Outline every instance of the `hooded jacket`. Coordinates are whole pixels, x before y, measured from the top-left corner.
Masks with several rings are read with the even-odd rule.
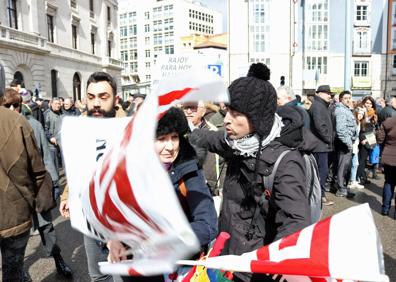
[[[278,157],[285,150],[290,149],[289,144],[298,147],[302,142],[302,120],[296,111],[292,110],[290,115],[282,117],[283,126],[281,136],[269,143],[261,152],[256,175],[256,158],[236,155],[226,142],[224,131],[214,131],[194,130],[190,137],[190,142],[206,147],[209,151],[214,152],[224,157],[228,164],[223,191],[223,202],[219,220],[219,231],[227,231],[231,236],[224,249],[222,254],[230,254],[239,255],[246,252],[252,251],[303,228],[310,224],[310,209],[305,191],[305,164],[301,152],[297,150],[292,151],[285,155],[279,165],[275,176],[272,194],[269,201],[269,206],[262,209],[257,220],[261,221],[254,225],[253,237],[249,241],[246,236],[251,225],[257,204],[254,198],[254,189],[250,184],[257,182],[260,189],[264,192],[263,176],[269,176]],[[239,273],[235,274],[244,281],[250,281],[250,275]],[[289,109],[283,108],[280,114],[286,113]],[[288,143],[287,147],[280,142]],[[265,226],[264,231],[261,226]]]
[[[31,216],[34,209],[41,212],[49,209],[53,202],[50,194],[42,194],[46,192],[52,193],[52,183],[50,177],[46,171],[40,154],[36,147],[34,134],[31,127],[23,116],[0,106],[0,118],[1,122],[0,131],[0,203],[1,210],[0,219],[0,239],[15,236],[26,232],[31,227]]]

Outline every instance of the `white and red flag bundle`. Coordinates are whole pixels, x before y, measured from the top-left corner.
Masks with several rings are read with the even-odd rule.
[[[211,269],[218,269],[239,272],[245,272],[271,274],[282,276],[283,281],[294,282],[359,281],[378,281],[385,282],[390,280],[385,274],[381,242],[368,204],[364,204],[350,208],[331,217],[325,219],[300,231],[285,237],[269,245],[252,252],[246,253],[239,256],[231,255],[212,257],[202,261],[178,261],[183,265],[201,265]]]
[[[228,97],[224,82],[210,70],[191,70],[163,80],[156,86],[156,92],[148,96],[138,112],[133,118],[119,119],[106,119],[72,118],[64,120],[62,128],[63,151],[70,190],[69,202],[72,226],[87,235],[103,241],[118,240],[128,245],[135,260],[116,264],[104,264],[100,267],[106,273],[151,275],[171,272],[175,267],[175,261],[199,251],[199,243],[183,213],[169,178],[154,150],[155,131],[158,117],[174,104],[185,101],[209,100],[214,101],[227,101]],[[76,128],[84,128],[81,132],[75,134]]]

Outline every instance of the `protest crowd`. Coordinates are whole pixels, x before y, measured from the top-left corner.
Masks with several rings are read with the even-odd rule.
[[[230,236],[222,251],[221,255],[239,255],[255,250],[296,232],[318,221],[322,210],[338,203],[327,196],[332,192],[337,197],[355,197],[354,191],[362,189],[381,173],[384,177],[381,215],[396,218],[396,214],[390,214],[396,181],[396,96],[385,99],[367,96],[360,100],[354,100],[349,89],[334,94],[329,85],[319,85],[315,94],[305,97],[293,94],[293,89],[286,86],[274,87],[270,82],[270,70],[262,63],[251,64],[247,75],[233,81],[228,88],[229,98],[228,103],[213,103],[209,101],[190,102],[174,105],[160,117],[155,134],[155,150],[163,167],[167,172],[182,209],[200,245],[200,251],[190,259],[198,259],[202,253],[206,253],[220,232],[227,232]],[[64,172],[64,157],[62,153],[61,128],[65,116],[85,116],[95,118],[111,118],[132,117],[138,113],[146,97],[141,94],[130,95],[126,102],[117,96],[116,81],[106,72],[94,72],[87,82],[86,97],[81,101],[75,101],[70,97],[46,99],[36,96],[16,79],[0,91],[0,214],[0,239],[2,263],[2,281],[32,281],[23,265],[26,246],[32,233],[39,232],[47,256],[53,257],[57,272],[62,278],[73,279],[73,270],[68,266],[70,258],[61,255],[62,251],[57,240],[51,211],[58,208],[63,217],[70,218],[69,186],[60,185],[60,177]],[[99,241],[84,234],[84,244],[90,281],[166,281],[163,275],[147,277],[112,275],[102,273],[97,263],[104,261],[115,263],[131,258],[128,245],[118,240]],[[220,281],[273,281],[270,275],[238,272],[226,273]],[[77,127],[74,134],[80,134]]]

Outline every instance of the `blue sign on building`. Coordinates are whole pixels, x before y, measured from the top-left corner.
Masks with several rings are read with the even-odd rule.
[[[222,74],[221,69],[222,69],[222,65],[218,64],[208,64],[208,69],[214,72],[220,76],[221,78]]]

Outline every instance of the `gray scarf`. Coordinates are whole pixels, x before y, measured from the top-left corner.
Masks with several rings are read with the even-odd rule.
[[[256,157],[257,152],[259,147],[259,136],[255,133],[241,138],[236,140],[231,140],[225,134],[225,139],[227,144],[234,150],[236,154],[248,157]],[[262,150],[272,141],[276,138],[280,136],[281,130],[284,125],[282,122],[282,118],[277,114],[275,112],[275,117],[273,125],[271,131],[267,137],[262,141]]]

